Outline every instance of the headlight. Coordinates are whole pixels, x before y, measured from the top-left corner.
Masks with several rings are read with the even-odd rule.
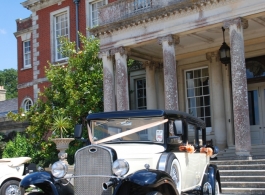
[[[115,175],[120,177],[123,176],[128,173],[129,169],[129,165],[128,162],[122,159],[118,159],[113,163],[112,170]]]
[[[68,170],[68,166],[63,162],[62,161],[58,161],[54,163],[51,168],[52,175],[57,178],[61,178],[65,176]]]

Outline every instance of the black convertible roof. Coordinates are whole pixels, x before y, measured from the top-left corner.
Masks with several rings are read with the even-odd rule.
[[[92,120],[106,119],[117,118],[124,118],[143,117],[156,117],[163,116],[166,118],[179,119],[188,121],[187,122],[187,123],[195,125],[201,128],[206,128],[205,122],[202,120],[187,113],[179,111],[171,110],[127,110],[125,111],[119,111],[107,112],[93,113],[88,115],[86,119],[89,121]]]

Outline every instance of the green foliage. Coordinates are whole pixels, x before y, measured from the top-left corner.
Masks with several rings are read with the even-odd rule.
[[[6,142],[4,142],[4,134],[0,133],[0,158],[2,158],[2,154],[6,144]]]
[[[2,71],[0,71],[0,85],[3,86],[7,90],[6,95],[6,99],[10,99],[18,97],[17,96],[17,71],[15,69],[11,68],[12,69],[5,69]]]
[[[70,121],[69,118],[62,116],[64,115],[58,114],[60,115],[55,115],[54,117],[54,121],[53,121],[51,129],[52,129],[54,134],[56,135],[57,131],[59,131],[60,137],[61,138],[63,138],[63,132],[67,132],[67,129],[71,127]],[[59,136],[54,136],[57,137]]]
[[[17,133],[16,136],[13,141],[10,141],[6,144],[5,149],[3,153],[2,157],[7,158],[18,157],[25,156],[32,157],[34,154],[34,149],[32,145],[28,143],[28,141],[25,135],[21,134],[22,133]]]
[[[30,124],[25,131],[31,136],[28,141],[30,143],[39,151],[36,155],[36,159],[44,163],[48,163],[45,159],[53,160],[53,156],[56,151],[56,159],[58,153],[50,143],[48,138],[51,137],[53,131],[57,132],[58,128],[63,133],[62,137],[73,137],[74,125],[78,123],[83,122],[89,111],[96,112],[103,111],[103,68],[101,60],[98,59],[99,45],[99,40],[90,37],[88,38],[80,34],[80,39],[82,47],[79,51],[75,51],[75,43],[70,41],[65,38],[61,39],[63,45],[61,49],[62,54],[68,58],[68,65],[61,65],[48,63],[48,67],[46,67],[46,76],[51,85],[43,90],[42,94],[41,92],[37,101],[25,114],[22,109],[18,114],[10,113],[9,112],[8,117],[16,121],[28,120]],[[76,150],[76,148],[70,150]]]

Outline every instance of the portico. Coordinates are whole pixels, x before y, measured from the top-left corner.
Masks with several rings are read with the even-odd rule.
[[[162,1],[153,1],[154,5],[161,3],[160,8],[154,6],[146,9],[145,11],[132,13],[122,17],[122,5],[120,1],[104,6],[100,11],[100,25],[90,31],[100,39],[101,56],[103,61],[104,71],[104,111],[137,109],[137,101],[145,97],[147,110],[153,108],[185,111],[205,120],[207,125],[207,140],[212,139],[221,150],[231,146],[235,146],[237,156],[251,156],[251,146],[252,132],[249,118],[248,85],[246,74],[245,58],[251,58],[265,55],[265,1],[259,0],[252,2],[245,0],[201,1],[181,1],[175,4],[168,0]],[[137,79],[130,79],[132,74],[127,73],[127,62],[128,58],[142,62],[144,68],[139,70],[139,74],[144,74],[146,95],[137,94]],[[231,64],[226,66],[219,61],[218,51],[222,43],[222,27],[226,27],[225,36],[231,40],[227,43],[231,49]],[[127,0],[129,5],[132,0]],[[115,13],[110,11],[116,9]]]

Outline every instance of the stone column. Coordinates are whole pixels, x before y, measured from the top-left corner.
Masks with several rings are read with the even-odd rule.
[[[164,83],[163,68],[162,64],[159,64],[157,69],[156,76],[157,77],[156,84],[157,82],[156,87],[157,85],[156,89],[158,90],[156,90],[158,106],[158,109],[165,109],[165,98],[164,93],[165,95],[164,88]]]
[[[126,48],[120,47],[112,50],[111,49],[111,54],[114,55],[115,55],[116,65],[116,93],[117,105],[117,109],[118,111],[129,110],[129,95],[128,82],[127,63],[127,53],[125,49]]]
[[[166,36],[158,38],[159,44],[162,44],[163,50],[163,59],[164,75],[164,79],[165,99],[165,109],[168,110],[179,110],[178,105],[178,97],[177,84],[176,67],[175,46],[175,45],[179,43],[179,37],[171,35]]]
[[[104,99],[104,112],[113,111],[115,111],[115,85],[114,76],[113,65],[112,56],[111,56],[109,51],[101,51],[99,57],[102,58],[103,64],[103,81]]]
[[[225,105],[224,98],[223,82],[222,77],[222,66],[223,66],[220,62],[217,50],[216,52],[210,52],[206,54],[206,57],[209,62],[210,72],[210,83],[212,87],[211,88],[212,92],[211,93],[212,104],[211,106],[212,110],[212,114],[213,120],[212,127],[214,131],[216,144],[219,148],[220,150],[224,150],[225,149],[227,145],[226,140],[226,125],[225,112],[224,103]]]
[[[247,20],[240,18],[235,18],[237,19],[229,20],[224,22],[224,28],[229,28],[230,37],[231,57],[231,71],[232,83],[233,105],[234,118],[235,140],[235,144],[236,154],[239,156],[250,156],[251,146],[250,128],[249,119],[248,97],[247,82],[246,75],[245,58],[244,43],[243,32],[243,28],[247,28],[248,24]]]
[[[146,91],[147,109],[157,109],[157,102],[156,93],[155,76],[155,64],[148,61],[147,60],[144,64],[144,65],[146,69]]]

